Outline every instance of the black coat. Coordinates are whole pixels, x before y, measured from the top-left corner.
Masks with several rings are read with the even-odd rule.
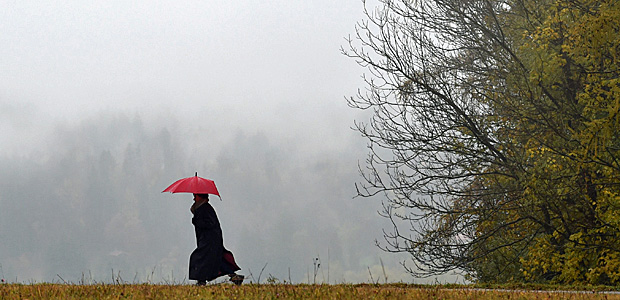
[[[197,247],[192,253],[190,257],[189,268],[189,280],[210,281],[222,275],[226,275],[229,273],[223,273],[222,269],[235,271],[240,269],[235,263],[231,252],[225,249],[223,245],[222,231],[215,211],[211,205],[207,202],[195,209],[192,221],[195,228],[197,243]],[[225,268],[222,264],[228,264]]]

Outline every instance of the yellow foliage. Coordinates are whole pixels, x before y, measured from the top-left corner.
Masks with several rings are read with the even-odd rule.
[[[620,284],[620,213],[620,67],[620,1],[609,0],[597,1],[593,0],[575,1],[557,1],[525,2],[526,7],[540,16],[539,23],[524,18],[517,28],[524,28],[517,35],[516,52],[526,70],[526,83],[519,79],[519,72],[505,81],[514,83],[515,91],[509,94],[522,96],[510,100],[510,107],[518,106],[518,110],[510,110],[498,105],[498,111],[511,113],[518,116],[506,119],[512,131],[500,131],[501,137],[523,147],[523,155],[515,158],[524,169],[519,176],[522,210],[510,212],[518,216],[529,216],[539,229],[526,254],[520,258],[521,272],[526,280],[565,283]]]

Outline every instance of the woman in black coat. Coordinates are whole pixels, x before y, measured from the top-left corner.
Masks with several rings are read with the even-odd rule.
[[[213,280],[220,276],[228,275],[231,281],[238,285],[242,283],[244,276],[235,274],[235,271],[240,270],[231,252],[224,248],[221,227],[214,209],[208,202],[208,194],[194,194],[194,203],[190,209],[193,214],[192,222],[195,228],[197,243],[197,247],[192,253],[190,257],[189,268],[189,280],[197,280],[197,285],[204,285],[208,281]]]

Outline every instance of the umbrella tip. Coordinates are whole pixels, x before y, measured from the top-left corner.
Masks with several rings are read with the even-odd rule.
[[[195,176],[197,177],[197,172],[195,172]]]

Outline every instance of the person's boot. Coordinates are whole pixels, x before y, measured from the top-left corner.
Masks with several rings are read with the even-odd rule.
[[[241,285],[244,279],[244,276],[233,273],[233,274],[228,275],[230,276],[230,281],[234,283],[236,285]]]

